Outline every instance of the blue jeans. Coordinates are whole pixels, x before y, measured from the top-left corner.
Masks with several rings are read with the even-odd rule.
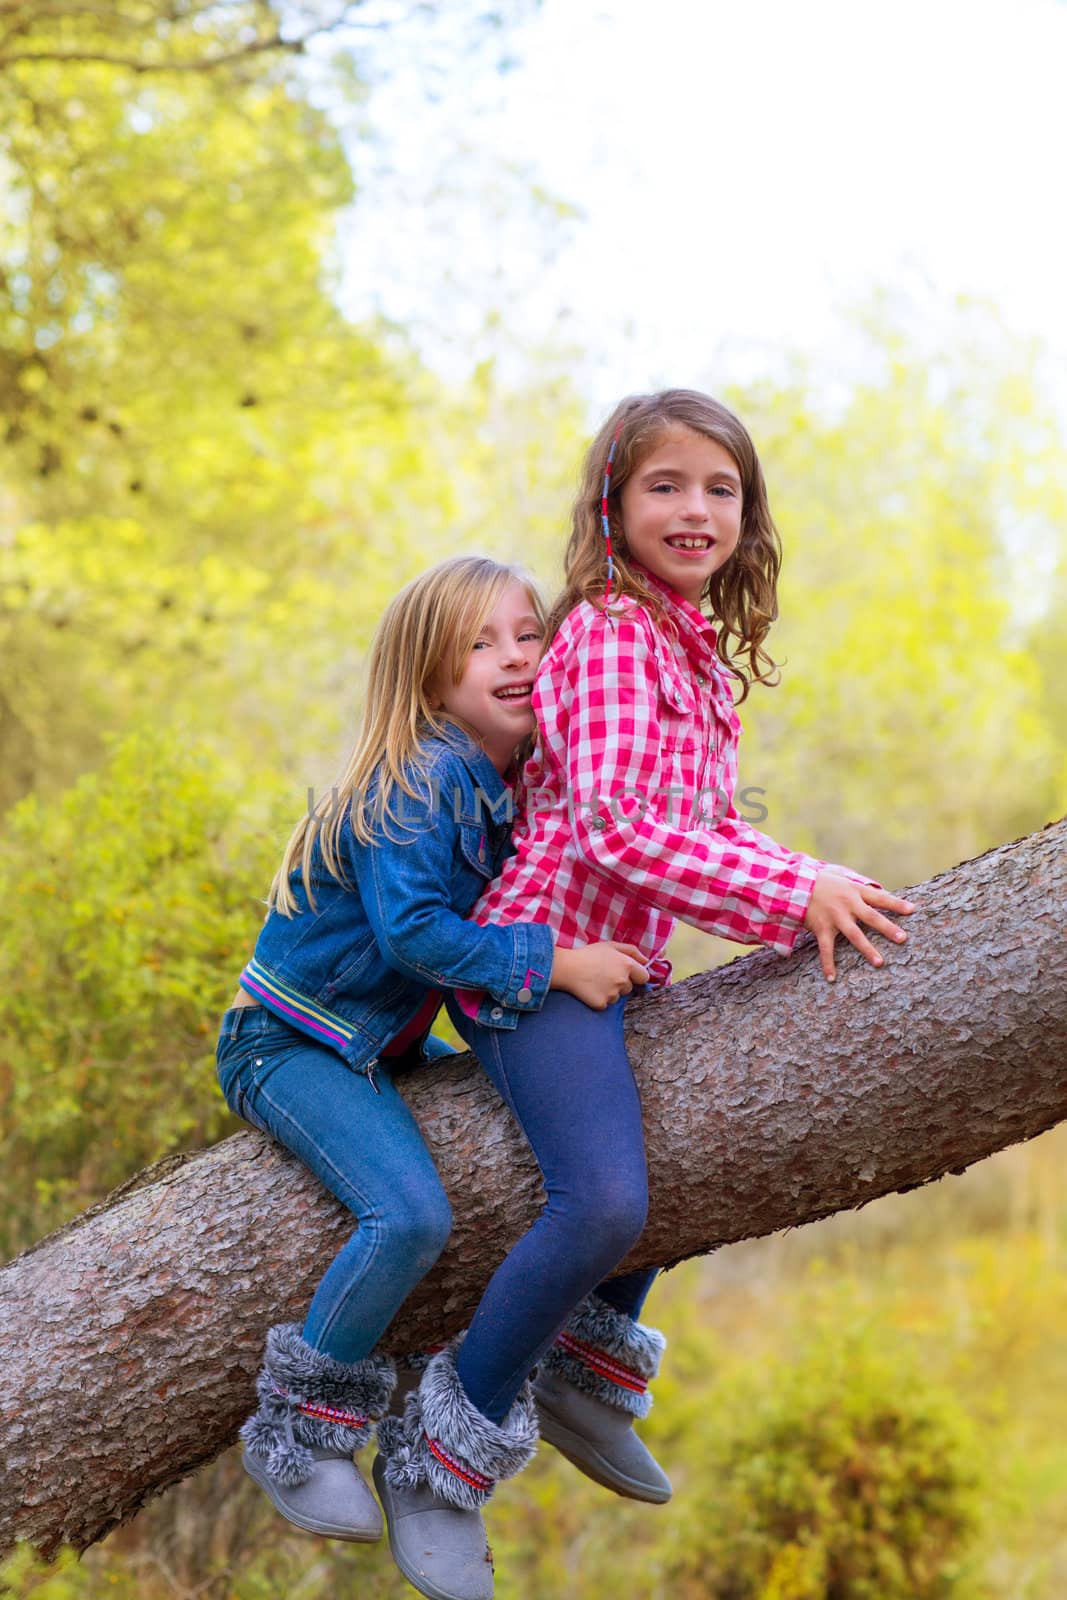
[[[291,1150],[358,1219],[358,1228],[330,1265],[312,1299],[302,1336],[315,1348],[345,1363],[358,1361],[370,1353],[410,1292],[433,1265],[447,1243],[452,1223],[449,1202],[419,1128],[395,1086],[385,1060],[376,1069],[377,1089],[335,1054],[260,1006],[231,1008],[224,1015],[217,1051],[218,1076],[229,1109]],[[427,1055],[452,1054],[440,1040],[427,1040]]]
[[[480,1302],[457,1358],[458,1375],[471,1402],[493,1421],[502,1421],[534,1365],[548,1349],[578,1303],[593,1289],[617,1309],[637,1317],[656,1272],[640,1271],[602,1282],[638,1240],[647,1218],[648,1188],[640,1102],[623,1037],[624,999],[604,1011],[594,1011],[567,993],[553,991],[538,1012],[521,1016],[514,1031],[481,1027],[448,999],[449,1014],[458,1032],[472,1048],[530,1144],[542,1172],[547,1199],[542,1213],[497,1269]]]

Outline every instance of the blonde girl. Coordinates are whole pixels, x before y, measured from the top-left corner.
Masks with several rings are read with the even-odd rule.
[[[470,556],[443,563],[407,586],[391,603],[372,642],[364,721],[354,754],[332,793],[292,833],[270,895],[268,913],[232,1006],[223,1018],[217,1054],[220,1084],[230,1109],[292,1150],[358,1219],[358,1228],[326,1270],[303,1322],[272,1327],[258,1384],[259,1408],[242,1429],[246,1468],[288,1520],[312,1532],[361,1542],[381,1536],[381,1514],[353,1459],[388,1406],[395,1382],[394,1362],[377,1344],[404,1299],[435,1261],[450,1235],[450,1208],[428,1150],[394,1082],[394,1072],[448,1051],[428,1034],[444,989],[477,985],[483,1026],[508,1031],[562,987],[595,1007],[645,975],[633,952],[609,941],[589,950],[557,949],[548,924],[520,918],[509,926],[481,927],[465,918],[510,851],[510,798],[516,752],[532,731],[531,692],[544,634],[541,602],[526,575],[513,567]],[[498,1428],[498,1455],[527,1458],[537,1438],[529,1403]]]

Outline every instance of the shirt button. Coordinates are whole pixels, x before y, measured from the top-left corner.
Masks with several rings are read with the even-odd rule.
[[[490,1014],[491,1019],[496,1020],[500,1020],[503,1016],[503,1011],[501,1007],[497,1006],[492,1008]]]
[[[607,825],[606,821],[601,815],[596,815],[591,818],[591,825],[594,829],[603,830]]]
[[[705,686],[707,681],[705,677],[701,674],[697,674],[696,681],[701,687]]]
[[[528,1003],[532,998],[532,990],[525,986],[517,992],[517,1000],[521,1003]]]

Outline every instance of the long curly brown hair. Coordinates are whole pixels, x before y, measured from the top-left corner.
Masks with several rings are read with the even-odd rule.
[[[771,514],[762,470],[751,436],[738,418],[721,403],[698,391],[674,389],[623,399],[602,426],[585,456],[565,559],[565,586],[549,613],[547,639],[551,640],[569,611],[584,599],[603,607],[608,560],[601,522],[601,496],[606,462],[617,428],[619,432],[611,478],[609,520],[614,536],[619,528],[619,495],[627,481],[670,428],[681,425],[714,440],[732,454],[742,480],[741,530],[737,548],[726,564],[709,578],[700,602],[717,623],[717,650],[721,660],[742,680],[739,702],[746,698],[753,681],[773,685],[779,681],[778,668],[762,644],[777,614],[777,580],[781,563],[781,542]],[[641,569],[630,559],[624,540],[613,536],[614,596],[625,594],[647,607],[662,626],[668,624],[661,598],[645,581]]]

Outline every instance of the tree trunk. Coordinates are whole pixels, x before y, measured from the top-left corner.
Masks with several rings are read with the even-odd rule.
[[[627,1035],[643,1098],[652,1185],[651,1222],[627,1265],[669,1264],[729,1242],[794,1226],[954,1172],[1067,1118],[1067,819],[942,875],[912,892],[919,905],[903,950],[882,942],[887,964],[878,972],[846,946],[833,987],[822,980],[812,943],[787,961],[763,951],[631,1004]],[[0,1521],[4,1546],[21,1536],[51,1554],[63,1541],[82,1549],[133,1515],[144,1502],[226,1448],[253,1403],[253,1382],[269,1324],[302,1317],[321,1272],[351,1231],[352,1219],[287,1152],[250,1131],[203,1152],[162,1162],[0,1271],[0,1357],[6,1377],[0,1402]],[[388,1346],[403,1351],[450,1334],[465,1323],[491,1270],[535,1217],[541,1200],[537,1169],[521,1137],[469,1056],[410,1078],[404,1092],[420,1120],[455,1209],[450,1247],[391,1328]]]

